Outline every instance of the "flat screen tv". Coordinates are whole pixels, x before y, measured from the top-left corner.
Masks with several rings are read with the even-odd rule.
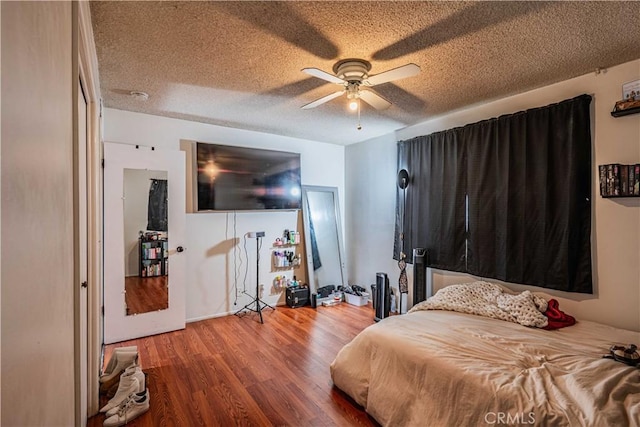
[[[204,143],[197,142],[196,146],[197,182],[197,211],[217,211],[291,209],[299,209],[301,205],[301,187],[300,154],[295,153]]]

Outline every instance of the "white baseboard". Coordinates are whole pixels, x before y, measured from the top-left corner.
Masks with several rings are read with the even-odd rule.
[[[210,319],[215,318],[224,317],[226,316],[235,314],[236,312],[240,310],[239,308],[238,310],[226,312],[218,313],[210,315],[202,316],[193,318],[189,318],[184,321],[187,323],[191,323]],[[277,304],[276,303],[276,307],[286,306],[286,303],[282,302]]]
[[[194,322],[206,320],[214,318],[224,317],[232,314],[236,312],[224,312],[222,313],[218,313],[211,315],[209,315],[186,319],[186,323],[192,323]]]

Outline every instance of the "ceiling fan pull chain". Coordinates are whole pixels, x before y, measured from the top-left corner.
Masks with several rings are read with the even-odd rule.
[[[358,121],[357,130],[361,130],[362,129],[360,117],[360,98],[358,98],[357,101],[357,105]]]

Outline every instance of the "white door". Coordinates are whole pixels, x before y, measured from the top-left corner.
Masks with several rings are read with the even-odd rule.
[[[185,275],[186,261],[184,253],[185,217],[185,154],[181,151],[112,143],[104,143],[104,339],[107,344],[185,328]],[[159,184],[166,185],[166,204],[159,211],[167,212],[161,220],[156,219],[157,210],[151,213],[149,208],[150,198]],[[152,207],[157,205],[157,193],[152,196]],[[163,221],[167,226],[162,228]]]
[[[87,409],[89,404],[88,395],[88,308],[87,304],[88,268],[88,221],[87,182],[88,178],[87,171],[87,103],[82,86],[79,80],[78,85],[78,136],[77,159],[78,223],[78,250],[79,254],[78,265],[79,274],[77,286],[79,287],[78,317],[79,328],[78,335],[79,347],[78,351],[80,376],[79,382],[80,392],[80,424],[85,427],[87,419]]]

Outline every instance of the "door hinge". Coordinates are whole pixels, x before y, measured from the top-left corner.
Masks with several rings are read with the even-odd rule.
[[[101,313],[103,317],[105,313],[104,306],[101,306]]]
[[[103,158],[101,161],[101,165],[104,170],[105,165],[105,161]]]

